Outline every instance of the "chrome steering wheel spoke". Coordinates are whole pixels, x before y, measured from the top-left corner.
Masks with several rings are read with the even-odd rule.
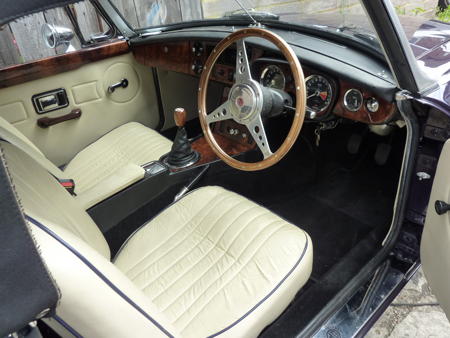
[[[235,83],[242,83],[246,81],[252,80],[251,71],[249,64],[247,53],[245,45],[244,39],[239,39],[241,40],[236,41],[237,46],[236,55],[236,60]]]
[[[228,100],[214,110],[209,114],[206,117],[206,122],[209,124],[225,120],[232,119],[232,115],[230,109],[230,104],[229,100]]]
[[[270,148],[262,119],[259,115],[253,119],[245,124],[249,130],[258,147],[262,153],[264,158],[265,159],[269,157],[273,154]]]

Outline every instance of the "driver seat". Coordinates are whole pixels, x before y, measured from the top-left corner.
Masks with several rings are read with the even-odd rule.
[[[306,232],[243,197],[219,187],[207,187],[195,190],[167,208],[132,234],[112,261],[108,244],[98,228],[76,199],[61,187],[53,177],[32,158],[10,143],[0,142],[12,179],[32,233],[45,263],[60,291],[61,298],[54,316],[46,322],[62,336],[117,337],[133,336],[142,337],[197,337],[222,335],[236,337],[255,337],[281,314],[310,276],[312,265],[312,246],[310,238]]]

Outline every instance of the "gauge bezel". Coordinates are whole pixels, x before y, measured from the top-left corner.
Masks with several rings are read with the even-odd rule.
[[[356,112],[359,111],[364,103],[364,97],[361,91],[355,88],[351,88],[345,92],[343,102],[344,100],[344,105],[346,109],[352,112]],[[351,92],[353,91],[357,92],[360,96],[361,98],[361,102],[357,108],[350,108],[347,101],[347,97],[350,92]]]
[[[286,86],[286,76],[283,71],[279,66],[274,64],[269,64],[271,65],[266,65],[263,69],[260,76],[259,81],[260,84],[263,85],[262,81],[264,77],[269,70],[269,68],[277,68],[279,72],[282,76],[283,81],[283,85],[282,88],[276,88],[274,89],[284,90]],[[275,88],[273,87],[267,87],[270,88]]]
[[[305,87],[307,86],[307,82],[312,78],[315,77],[319,77],[323,79],[327,82],[330,89],[330,97],[331,97],[329,102],[325,107],[320,110],[317,111],[308,106],[307,101],[306,102],[306,107],[312,111],[314,111],[317,113],[322,113],[328,110],[333,101],[333,97],[334,93],[333,91],[333,87],[329,79],[322,75],[318,74],[312,74],[305,79]]]

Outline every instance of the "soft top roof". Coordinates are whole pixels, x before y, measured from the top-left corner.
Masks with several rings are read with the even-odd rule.
[[[21,17],[25,16],[41,11],[54,8],[63,6],[81,1],[79,0],[18,0],[10,1],[2,0],[0,3],[0,26],[4,25]]]

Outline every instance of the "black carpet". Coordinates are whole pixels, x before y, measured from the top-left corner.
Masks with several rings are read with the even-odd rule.
[[[317,279],[327,271],[335,264],[371,230],[370,226],[363,223],[339,209],[334,208],[328,204],[320,200],[315,198],[313,192],[309,192],[298,196],[293,195],[280,198],[278,202],[269,206],[268,208],[287,220],[299,226],[310,235],[313,243],[313,254],[314,260],[312,278]]]
[[[318,280],[374,229],[379,227],[386,230],[390,225],[403,148],[404,136],[399,135],[397,140],[382,138],[366,132],[365,141],[357,154],[352,155],[347,152],[347,140],[352,133],[364,132],[365,126],[341,126],[322,135],[320,147],[316,148],[313,144],[313,130],[307,127],[302,130],[302,135],[287,156],[276,165],[260,172],[244,172],[229,168],[225,165],[212,168],[208,173],[206,178],[202,180],[201,185],[219,185],[238,193],[264,206],[310,234],[314,248],[314,258],[312,280]],[[392,145],[392,151],[388,162],[382,166],[375,164],[374,155],[377,144],[389,141]],[[382,237],[387,232],[380,231]]]

